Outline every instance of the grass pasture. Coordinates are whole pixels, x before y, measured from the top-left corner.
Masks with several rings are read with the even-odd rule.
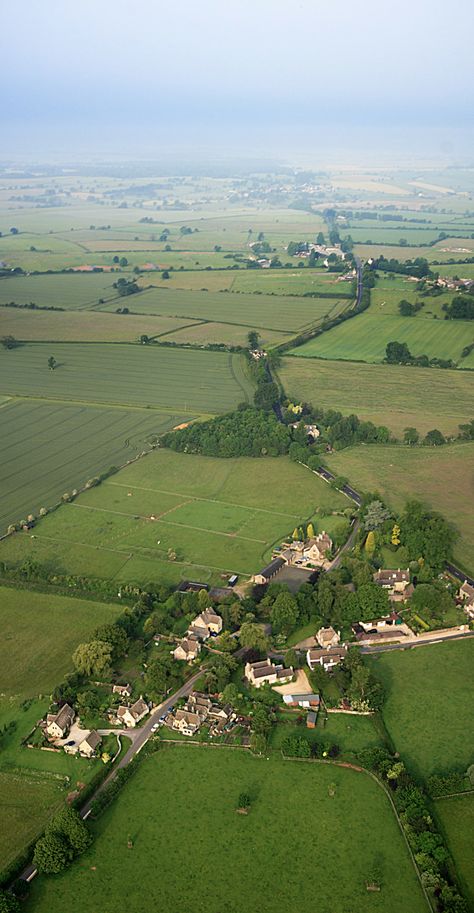
[[[160,407],[174,411],[211,413],[230,410],[240,402],[250,398],[252,387],[244,371],[245,364],[241,356],[217,352],[197,351],[128,345],[46,344],[38,343],[23,346],[3,353],[0,362],[0,392],[15,395],[66,399],[83,402],[99,402]],[[47,363],[50,356],[54,356],[59,365],[53,372],[48,369]]]
[[[465,569],[474,571],[474,520],[472,508],[474,493],[474,442],[444,446],[436,449],[381,446],[358,446],[331,455],[328,461],[329,469],[349,478],[354,487],[363,491],[378,491],[396,511],[402,509],[407,499],[416,498],[442,514],[457,528],[460,537],[454,547],[454,557]]]
[[[474,854],[474,794],[470,795],[439,799],[435,804],[436,815],[440,821],[449,849],[454,860],[457,873],[463,888],[464,895],[469,899],[470,909],[474,909],[474,872],[472,861]]]
[[[405,426],[415,426],[422,433],[437,427],[446,435],[458,434],[458,425],[472,419],[474,394],[474,374],[470,372],[350,363],[307,358],[284,357],[278,373],[288,396],[295,401],[303,400],[329,408],[338,409],[345,414],[353,413],[379,424],[387,425],[396,436],[402,437]]]
[[[173,583],[186,578],[217,582],[224,571],[248,576],[258,570],[272,545],[305,520],[315,516],[315,526],[324,528],[324,519],[331,511],[347,507],[347,499],[314,475],[285,458],[254,460],[250,458],[224,460],[159,450],[131,465],[95,489],[90,490],[38,523],[33,541],[27,533],[16,534],[0,544],[0,559],[17,562],[28,556],[35,557],[60,571],[134,582],[160,581]],[[176,560],[169,560],[169,550],[175,551]]]
[[[323,316],[330,313],[339,304],[339,299],[295,298],[279,295],[256,295],[247,293],[186,291],[167,287],[149,289],[136,296],[128,305],[133,312],[143,314],[151,314],[224,323],[282,331],[294,331],[318,322]],[[116,301],[100,306],[101,310],[116,310]]]
[[[187,321],[180,319],[158,316],[142,316],[134,314],[122,315],[105,312],[96,312],[81,310],[62,312],[37,311],[3,308],[0,312],[2,331],[3,335],[12,335],[19,341],[94,342],[136,342],[143,333],[151,337],[171,334],[174,330],[179,330]]]
[[[9,277],[0,279],[0,306],[13,301],[17,304],[28,304],[32,302],[41,307],[59,307],[67,310],[86,309],[98,304],[99,299],[110,300],[118,297],[113,285],[118,276],[109,272],[103,273],[87,273]],[[121,306],[124,302],[120,300],[115,307]]]
[[[2,826],[0,838],[0,871],[14,862],[17,857],[41,832],[48,820],[64,801],[65,795],[61,782],[53,776],[43,776],[34,772],[18,771],[0,771],[0,806],[2,817]]]
[[[211,749],[180,745],[164,748],[144,763],[104,815],[93,826],[97,837],[93,845],[69,871],[55,878],[36,879],[26,910],[53,913],[79,904],[84,913],[101,910],[119,911],[123,902],[123,887],[126,883],[128,913],[140,913],[156,904],[171,913],[192,909],[195,913],[236,913],[256,906],[264,913],[274,910],[276,901],[282,913],[314,905],[314,884],[309,876],[315,857],[325,860],[318,873],[317,910],[326,911],[335,909],[361,913],[369,908],[376,913],[421,913],[427,906],[389,803],[379,786],[366,775],[332,766],[256,759],[244,752],[221,749]],[[367,895],[366,883],[374,864],[381,868],[382,892]],[[239,792],[249,791],[253,805],[248,816],[235,814]],[[166,864],[162,877],[149,878],[149,859],[160,859]],[[285,831],[285,840],[268,840],[269,833]],[[183,851],[186,847],[187,878],[183,879]],[[199,781],[200,790],[185,788],[188,783]],[[229,877],[214,877],[228,868],[231,860]],[[133,852],[127,848],[128,833],[133,841]]]
[[[397,750],[407,765],[417,776],[426,777],[432,774],[448,772],[454,769],[465,770],[474,760],[472,734],[474,727],[474,707],[468,697],[473,684],[474,639],[461,640],[391,652],[368,658],[373,671],[385,686],[386,698],[383,710],[384,722]]]
[[[158,434],[173,427],[183,421],[183,414],[162,413],[140,409],[125,409],[88,406],[84,404],[70,404],[59,401],[49,402],[32,399],[28,400],[12,400],[1,408],[0,417],[2,432],[0,447],[0,529],[2,534],[9,523],[19,522],[31,513],[37,514],[41,507],[51,507],[59,501],[63,493],[83,486],[88,479],[98,475],[113,465],[120,465],[150,447],[150,441]]]
[[[457,320],[447,321],[430,318],[396,316],[379,312],[371,309],[292,350],[292,354],[298,357],[316,357],[327,359],[362,361],[372,363],[381,363],[384,359],[387,344],[392,341],[405,342],[414,356],[426,355],[430,358],[434,357],[452,360],[465,368],[474,368],[474,353],[461,360],[461,353],[464,347],[474,341],[474,329],[470,322]]]

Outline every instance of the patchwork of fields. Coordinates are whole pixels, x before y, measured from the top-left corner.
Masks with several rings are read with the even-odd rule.
[[[354,413],[365,419],[388,426],[397,437],[402,437],[404,428],[415,425],[421,433],[437,427],[446,435],[458,434],[458,425],[472,418],[474,398],[474,373],[448,370],[423,369],[399,366],[386,366],[345,362],[332,362],[319,359],[284,357],[278,372],[287,395],[294,401],[303,400],[322,407],[338,409],[345,414]]]
[[[0,543],[0,560],[18,562],[32,556],[60,573],[83,574],[137,583],[155,582],[174,583],[187,578],[218,582],[222,573],[237,573],[247,577],[256,572],[268,555],[273,544],[292,532],[295,526],[313,517],[317,530],[335,526],[332,510],[342,510],[348,506],[348,500],[313,474],[284,457],[255,460],[247,458],[225,460],[163,451],[154,452],[42,520],[36,526],[34,540],[27,533],[18,533]]]
[[[474,640],[469,638],[408,650],[390,652],[368,658],[373,670],[385,686],[386,698],[383,710],[384,722],[396,747],[407,766],[419,777],[424,778],[435,773],[446,773],[452,770],[465,770],[473,761],[474,706],[467,696],[473,678]]]
[[[56,504],[65,492],[82,487],[88,480],[115,465],[120,465],[150,447],[156,436],[182,422],[184,415],[136,409],[102,408],[84,404],[67,404],[62,401],[48,402],[33,399],[9,401],[1,407],[2,437],[0,448],[0,529],[2,534],[10,523],[19,522],[31,513],[36,515],[41,507],[50,507]]]
[[[357,490],[368,491],[378,491],[394,509],[401,510],[408,498],[416,498],[444,515],[457,529],[460,537],[454,547],[454,557],[466,570],[474,571],[474,515],[472,509],[474,494],[474,443],[463,443],[434,449],[380,446],[371,446],[369,451],[364,445],[331,454],[328,463],[330,470],[348,478]]]
[[[376,913],[423,913],[427,905],[388,800],[378,785],[362,773],[314,764],[305,765],[273,758],[266,762],[239,751],[211,749],[183,746],[163,749],[143,764],[114,803],[94,826],[96,841],[69,873],[35,883],[26,910],[51,913],[77,905],[86,913],[101,909],[120,910],[124,887],[127,883],[127,909],[132,913],[143,912],[143,886],[146,881],[147,906],[159,905],[171,913],[185,910],[236,913],[256,906],[264,913],[275,910],[275,885],[278,889],[278,909],[284,913],[314,905],[314,884],[308,875],[316,859],[324,859],[317,878],[318,910],[345,909],[360,913],[369,907]],[[374,866],[382,870],[382,891],[367,896],[366,883]],[[236,815],[236,803],[241,790],[251,793],[252,805],[249,816]],[[166,877],[149,878],[149,859],[166,860]],[[226,871],[232,858],[230,877],[216,878],[216,871]],[[269,834],[285,832],[285,840],[269,840]],[[201,784],[198,790],[184,788],[191,781]],[[127,834],[133,839],[133,852],[127,849]],[[187,877],[183,879],[183,847]]]

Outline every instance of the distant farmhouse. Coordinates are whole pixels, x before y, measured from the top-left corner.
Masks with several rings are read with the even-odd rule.
[[[294,540],[290,542],[284,542],[269,564],[258,573],[253,576],[253,582],[257,584],[265,584],[275,577],[285,565],[293,566],[302,570],[313,567],[324,567],[328,565],[327,554],[332,551],[333,545],[332,538],[323,530],[319,535],[310,538],[304,541]]]

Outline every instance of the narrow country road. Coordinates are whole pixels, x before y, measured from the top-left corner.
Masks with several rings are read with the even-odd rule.
[[[361,654],[374,654],[403,649],[417,648],[426,645],[432,645],[474,636],[474,631],[467,631],[451,635],[448,634],[440,637],[436,637],[420,639],[413,639],[409,638],[404,642],[393,644],[370,645],[360,648]]]

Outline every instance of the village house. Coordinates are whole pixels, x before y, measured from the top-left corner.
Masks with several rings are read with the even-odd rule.
[[[79,743],[78,750],[81,755],[87,758],[92,758],[96,753],[97,749],[101,743],[102,740],[100,735],[94,729]]]
[[[464,610],[470,619],[474,619],[474,587],[466,579],[459,589],[458,596],[463,605]]]
[[[388,629],[403,625],[403,621],[400,615],[396,611],[392,611],[389,615],[384,616],[378,619],[371,621],[361,621],[357,624],[366,632],[375,631],[385,631]]]
[[[69,731],[75,717],[75,712],[69,704],[66,704],[55,714],[48,713],[46,720],[46,726],[45,728],[48,738],[53,739],[63,739]]]
[[[184,706],[168,716],[167,725],[187,736],[193,736],[204,723],[208,723],[210,728],[210,735],[219,735],[228,724],[235,716],[233,709],[229,704],[223,707],[213,702],[209,696],[200,692],[192,692],[188,697]]]
[[[131,696],[132,692],[132,688],[130,684],[122,685],[118,684],[114,684],[112,688],[112,693],[117,694],[123,697],[127,698]]]
[[[210,608],[208,608],[195,618],[192,622],[187,633],[193,635],[204,641],[213,635],[217,635],[222,631],[223,623],[222,618]]]
[[[283,700],[286,706],[291,709],[299,708],[319,708],[320,702],[320,697],[318,693],[308,693],[306,694],[287,694],[283,695]]]
[[[128,728],[134,728],[149,712],[149,705],[140,697],[132,706],[120,706],[117,711],[117,720]]]
[[[340,632],[336,632],[332,626],[324,628],[320,628],[316,634],[316,639],[321,648],[326,649],[338,645],[340,642]]]
[[[180,642],[173,652],[173,658],[180,661],[193,662],[197,657],[201,650],[201,643],[194,637],[187,637]]]
[[[190,736],[196,734],[202,724],[202,720],[199,714],[191,711],[185,710],[184,708],[176,710],[172,724],[172,728],[180,732],[185,735]]]
[[[312,672],[317,665],[322,667],[325,672],[332,671],[345,657],[347,650],[343,644],[342,646],[316,649],[308,649],[306,656],[307,663]]]
[[[304,429],[306,433],[309,440],[313,443],[320,435],[320,431],[316,424],[304,424]],[[298,429],[300,424],[299,422],[295,422],[290,425],[290,427],[295,430]]]
[[[389,596],[392,601],[405,601],[413,592],[413,587],[410,583],[410,573],[408,569],[406,571],[399,568],[397,570],[389,569],[381,569],[374,573],[373,578],[375,583],[388,591]]]
[[[303,555],[305,559],[311,562],[319,562],[325,559],[326,553],[332,550],[333,543],[329,535],[324,531],[317,536],[306,541],[304,546]]]
[[[292,680],[294,672],[293,667],[285,668],[281,665],[274,665],[268,657],[266,660],[254,663],[247,662],[245,666],[245,677],[250,684],[257,688],[265,684],[284,684]]]

